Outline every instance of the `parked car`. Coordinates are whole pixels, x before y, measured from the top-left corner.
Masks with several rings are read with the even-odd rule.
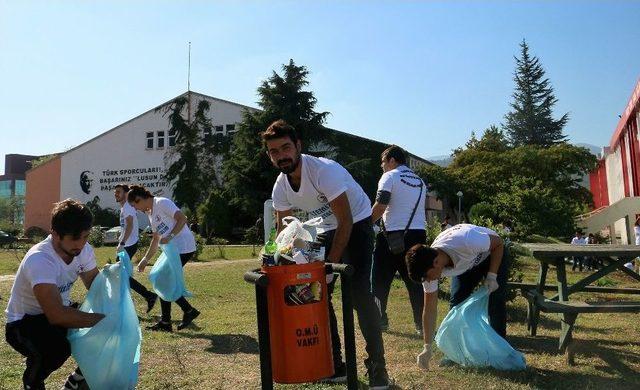
[[[12,235],[7,233],[3,231],[0,231],[0,247],[7,247],[17,241],[17,238]]]
[[[105,231],[103,235],[103,243],[106,245],[117,245],[118,243],[119,238],[121,234],[121,228],[120,226],[116,226]]]

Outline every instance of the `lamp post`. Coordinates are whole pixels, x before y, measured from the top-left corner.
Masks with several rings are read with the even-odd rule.
[[[463,194],[463,192],[462,191],[458,191],[456,194],[458,197],[458,221],[460,224],[461,220],[461,201]]]

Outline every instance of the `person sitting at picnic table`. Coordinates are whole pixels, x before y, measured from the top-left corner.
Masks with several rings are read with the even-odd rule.
[[[575,235],[572,239],[571,244],[574,245],[586,245],[587,241],[583,234],[581,230],[576,230]],[[585,259],[583,256],[574,256],[573,261],[572,272],[578,267],[580,272],[582,272],[584,267]]]
[[[409,277],[415,282],[423,284],[424,302],[422,317],[424,348],[417,358],[418,367],[428,369],[432,351],[432,343],[436,327],[438,291],[438,279],[443,276],[451,277],[450,309],[468,299],[482,279],[490,292],[488,313],[490,325],[501,337],[506,338],[506,286],[509,266],[508,253],[502,240],[496,232],[488,228],[469,224],[458,224],[440,233],[430,246],[419,244],[412,246],[405,256]]]

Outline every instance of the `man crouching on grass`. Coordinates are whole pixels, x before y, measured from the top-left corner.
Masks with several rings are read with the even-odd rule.
[[[18,269],[6,311],[7,320],[6,329],[6,342],[26,358],[26,368],[23,375],[24,389],[45,389],[45,379],[54,371],[61,367],[71,354],[70,345],[67,339],[67,328],[90,328],[104,318],[104,314],[96,313],[86,313],[70,306],[70,290],[79,276],[88,290],[98,272],[94,252],[87,241],[92,224],[92,214],[86,206],[74,200],[68,199],[54,205],[51,220],[51,233],[46,239],[35,245],[27,252]],[[76,389],[86,383],[79,369],[71,375],[63,388]]]
[[[438,290],[438,279],[442,276],[451,277],[450,309],[461,303],[469,297],[482,279],[490,292],[488,314],[491,327],[502,337],[506,337],[506,286],[509,266],[503,241],[496,232],[488,228],[469,224],[458,224],[440,233],[430,247],[422,244],[414,245],[406,254],[406,260],[409,277],[415,282],[423,284],[424,294],[424,304],[422,317],[423,325],[424,348],[417,358],[418,367],[428,369],[432,351],[432,344],[436,326]]]

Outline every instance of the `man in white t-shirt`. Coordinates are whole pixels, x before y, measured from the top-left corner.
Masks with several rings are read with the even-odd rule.
[[[143,272],[147,264],[156,254],[159,244],[165,244],[172,242],[180,255],[180,260],[183,267],[196,253],[196,243],[195,238],[188,226],[186,217],[173,201],[167,198],[155,196],[143,186],[133,185],[127,195],[127,200],[133,205],[136,210],[147,213],[153,233],[153,238],[146,253],[138,264],[138,271]],[[172,332],[171,315],[171,302],[161,299],[161,320],[153,325],[147,326],[148,330]],[[183,295],[174,302],[184,311],[182,320],[176,328],[180,330],[188,326],[201,314],[196,308],[193,308]]]
[[[302,144],[295,129],[282,120],[273,123],[261,135],[271,161],[281,172],[274,185],[272,195],[278,229],[282,230],[282,218],[291,215],[294,208],[307,212],[310,218],[321,217],[323,222],[316,228],[323,237],[327,250],[325,260],[329,262],[351,264],[355,270],[351,285],[351,294],[369,357],[365,360],[371,389],[388,389],[390,381],[386,369],[379,313],[372,294],[370,281],[374,235],[371,220],[371,205],[369,199],[347,170],[334,161],[302,154]],[[346,368],[342,358],[337,322],[331,301],[334,282],[329,285],[329,306],[335,376],[326,379],[335,382],[346,381]]]
[[[423,328],[424,347],[417,360],[420,368],[428,369],[432,351],[432,343],[436,326],[437,310],[438,280],[443,276],[451,277],[451,289],[450,304],[451,308],[461,303],[470,296],[482,279],[490,292],[488,313],[491,326],[501,337],[506,337],[506,286],[509,266],[503,241],[496,232],[490,229],[470,224],[458,224],[440,233],[430,247],[420,244],[414,246],[407,252],[406,259],[409,276],[415,281],[423,283],[424,295]]]
[[[103,314],[82,312],[70,306],[70,291],[78,276],[88,290],[98,272],[93,248],[87,242],[92,223],[92,215],[87,207],[69,198],[56,204],[52,212],[51,225],[51,234],[43,241],[33,246],[27,253],[19,266],[5,313],[7,318],[6,333],[6,342],[26,358],[26,368],[23,375],[24,389],[45,389],[44,381],[54,371],[61,367],[71,354],[70,345],[66,337],[67,329],[92,327],[103,318]],[[74,388],[83,378],[78,370],[68,380],[73,382],[67,388]]]
[[[135,254],[138,248],[139,231],[137,213],[133,206],[127,202],[127,195],[129,188],[127,184],[117,184],[114,189],[114,195],[115,199],[120,205],[120,211],[119,218],[121,230],[121,234],[119,238],[119,243],[117,247],[116,254],[125,250],[132,262]],[[130,287],[145,299],[147,303],[147,314],[151,311],[158,297],[154,292],[148,290],[146,287],[130,276]]]
[[[381,326],[384,331],[389,328],[389,322],[386,310],[389,293],[394,276],[398,272],[402,278],[407,289],[412,310],[415,328],[418,334],[422,334],[422,320],[423,296],[422,287],[409,278],[404,257],[408,249],[417,244],[426,242],[425,214],[426,184],[407,166],[406,152],[401,148],[394,145],[381,152],[381,165],[383,174],[379,181],[375,203],[372,208],[372,219],[374,223],[381,219],[384,230],[377,234],[374,256],[372,280],[374,294],[380,307],[381,317]],[[392,238],[399,236],[403,240],[404,250],[400,253],[393,253],[390,248],[388,236]]]

